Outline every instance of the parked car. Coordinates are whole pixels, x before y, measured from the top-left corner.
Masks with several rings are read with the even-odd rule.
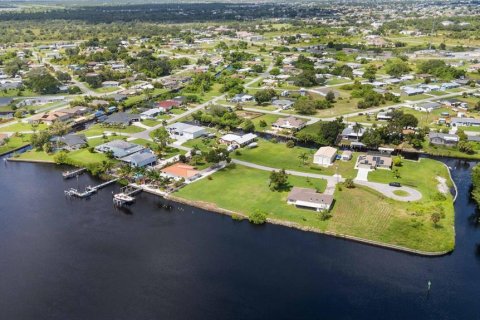
[[[389,186],[396,187],[401,187],[401,184],[398,182],[391,182],[390,181]]]

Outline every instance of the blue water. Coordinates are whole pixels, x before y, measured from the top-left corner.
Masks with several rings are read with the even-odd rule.
[[[172,210],[161,209],[162,199],[142,193],[136,204],[128,210],[117,211],[112,205],[112,191],[117,190],[118,186],[106,187],[90,200],[73,200],[63,197],[63,190],[69,187],[84,187],[97,181],[86,175],[65,182],[61,177],[61,170],[49,165],[14,163],[0,164],[0,319],[480,319],[480,237],[474,204],[469,201],[470,167],[451,159],[447,164],[455,168],[453,175],[459,189],[459,196],[456,203],[456,249],[451,255],[434,258],[420,257],[325,236],[272,225],[254,226],[246,222],[235,222],[228,217],[185,206],[174,205]],[[426,293],[429,279],[432,283],[431,292]]]

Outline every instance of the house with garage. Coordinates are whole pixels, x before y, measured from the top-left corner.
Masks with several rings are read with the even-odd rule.
[[[236,94],[230,101],[233,103],[241,103],[251,101],[255,100],[253,99],[255,98],[251,95],[243,93],[239,94]]]
[[[450,124],[452,127],[473,126],[480,126],[480,119],[473,118],[459,117],[453,117],[455,118],[451,118]]]
[[[392,156],[381,153],[370,152],[365,155],[360,155],[357,160],[356,168],[364,168],[372,170],[379,169],[391,169],[392,165]]]
[[[171,99],[169,100],[164,100],[157,103],[156,106],[157,108],[162,110],[165,113],[169,111],[173,108],[175,107],[179,107],[181,104],[181,102],[176,100]]]
[[[156,164],[157,159],[156,155],[149,149],[145,149],[143,150],[129,155],[120,159],[120,160],[129,164],[132,166],[137,167],[143,167]]]
[[[81,134],[66,134],[68,135],[54,137],[50,140],[56,145],[56,149],[62,150],[66,150],[71,151],[80,149],[86,147],[88,144],[87,140],[85,135]]]
[[[223,136],[219,139],[219,142],[228,146],[233,146],[242,147],[247,145],[253,142],[257,139],[257,135],[252,133],[249,133],[242,136],[234,134],[227,134]]]
[[[109,115],[105,120],[104,123],[110,125],[130,126],[133,122],[139,122],[141,119],[141,115],[137,114],[133,114],[124,112],[120,112]]]
[[[349,126],[342,131],[341,135],[342,139],[353,141],[358,140],[360,140],[366,131],[366,129],[365,128],[361,128],[357,131],[352,127],[354,126]]]
[[[286,130],[297,131],[305,127],[306,125],[306,121],[304,120],[292,116],[284,118],[280,118],[272,124],[272,128],[276,129],[277,130]]]
[[[428,138],[429,136],[429,142],[434,145],[451,146],[455,146],[458,144],[459,140],[459,136],[458,136],[454,134],[447,134],[435,132],[430,132]]]
[[[327,167],[333,164],[337,155],[337,149],[329,146],[325,146],[327,147],[322,147],[318,149],[313,158],[313,163],[322,166]]]
[[[275,99],[273,100],[272,101],[272,105],[278,108],[284,110],[286,110],[291,109],[295,102],[287,99]]]
[[[332,206],[334,200],[333,196],[316,192],[314,189],[306,188],[293,187],[288,195],[287,199],[287,203],[293,205],[300,208],[309,208],[318,211],[326,210],[330,210]]]
[[[170,134],[172,138],[185,140],[189,140],[197,138],[206,135],[207,133],[206,129],[203,127],[190,124],[186,123],[179,122],[169,125],[167,128],[167,130]]]
[[[165,176],[173,178],[179,180],[177,179],[193,180],[200,175],[200,171],[196,170],[196,168],[192,166],[182,163],[178,162],[170,166],[161,169],[161,171]]]
[[[99,145],[94,148],[95,151],[101,153],[107,153],[111,152],[114,158],[119,159],[123,158],[127,156],[144,150],[145,148],[143,146],[122,140],[112,140],[112,141]]]
[[[421,103],[414,106],[415,110],[423,112],[431,112],[434,110],[441,108],[441,104],[436,102],[424,102],[426,103]]]

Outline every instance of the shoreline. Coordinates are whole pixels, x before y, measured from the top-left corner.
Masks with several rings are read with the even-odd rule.
[[[29,142],[28,144],[18,147],[9,151],[8,151],[1,153],[0,152],[0,157],[2,157],[12,153],[14,153],[19,150],[23,149],[31,145],[30,144]]]
[[[411,254],[428,257],[438,257],[446,255],[452,252],[455,249],[436,252],[424,251],[401,246],[358,237],[354,236],[327,231],[322,231],[318,229],[299,225],[293,222],[275,219],[267,218],[267,223],[291,228],[303,231],[332,236],[338,238],[357,242],[381,248],[388,249]],[[244,219],[248,219],[248,215],[240,212],[236,212],[219,207],[213,203],[185,199],[171,194],[166,194],[150,188],[146,188],[139,186],[143,191],[153,195],[161,197],[167,200],[186,205],[208,211],[214,213],[230,216],[238,216]],[[24,159],[8,158],[7,161],[21,162],[54,164],[54,162],[46,160],[36,160]],[[458,193],[456,185],[451,176],[450,169],[445,164],[451,180],[456,190],[456,194],[453,202],[455,202]]]
[[[267,218],[267,223],[291,228],[303,231],[326,235],[357,242],[381,248],[393,250],[416,255],[431,257],[438,257],[446,255],[452,252],[455,249],[436,252],[425,251],[421,250],[413,249],[397,245],[379,242],[378,241],[361,238],[349,235],[336,233],[328,231],[324,231],[314,228],[301,226],[295,223],[282,220]],[[190,200],[169,194],[162,197],[167,200],[205,210],[211,212],[226,215],[231,217],[235,215],[248,220],[248,216],[240,212],[236,212],[219,207],[212,203],[200,201]],[[143,190],[149,193],[156,195],[158,194],[147,190]]]

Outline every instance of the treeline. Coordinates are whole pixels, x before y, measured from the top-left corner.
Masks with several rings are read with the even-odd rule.
[[[117,21],[131,22],[133,21],[166,22],[176,23],[206,21],[252,20],[263,18],[302,18],[328,16],[333,15],[334,10],[323,8],[319,6],[308,6],[269,3],[251,4],[205,3],[184,3],[180,4],[165,3],[159,4],[118,5],[114,6],[91,6],[31,12],[5,12],[0,14],[0,21],[49,20],[78,20],[93,23],[109,23]]]
[[[480,204],[480,164],[477,164],[472,170],[472,189],[471,193],[472,199],[476,202],[478,207]]]

